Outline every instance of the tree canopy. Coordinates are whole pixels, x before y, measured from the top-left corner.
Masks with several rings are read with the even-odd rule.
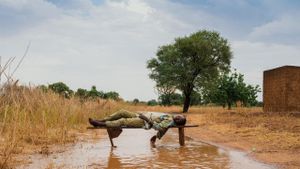
[[[182,92],[184,96],[184,103],[183,112],[187,112],[191,102],[191,94],[196,90],[194,89],[203,87],[203,83],[215,78],[219,75],[219,72],[227,71],[229,69],[232,56],[231,50],[227,40],[221,37],[219,33],[212,31],[203,30],[184,37],[176,38],[174,43],[162,46],[158,50],[156,54],[157,57],[150,59],[147,63],[147,68],[150,69],[150,73],[149,77],[156,82],[156,87],[163,87],[174,88]]]
[[[164,106],[177,105],[181,105],[182,103],[182,95],[177,93],[171,93],[169,94],[162,94],[159,96],[159,100],[160,104]]]
[[[71,91],[70,89],[65,83],[61,82],[55,82],[57,83],[50,84],[48,88],[52,90],[52,91],[61,95],[67,98],[69,98],[73,93],[72,89]]]
[[[258,103],[256,99],[257,97],[257,93],[261,91],[258,85],[254,86],[250,85],[247,85],[244,81],[244,77],[242,74],[235,72],[232,73],[224,74],[212,84],[211,84],[210,88],[206,88],[205,93],[206,91],[205,96],[204,96],[208,103],[209,102],[219,104],[223,106],[224,107],[227,105],[230,110],[232,105],[239,101],[244,105],[242,106],[254,106]]]
[[[49,89],[56,93],[57,93],[65,97],[65,98],[69,98],[73,96],[77,97],[81,99],[81,101],[85,101],[91,99],[96,99],[100,98],[105,99],[110,99],[119,101],[122,100],[118,92],[112,91],[107,92],[99,91],[97,90],[96,86],[92,86],[90,90],[83,89],[79,87],[75,93],[64,83],[62,82],[55,82],[57,83],[50,84],[48,87],[44,85],[40,85],[39,88],[45,92],[49,91],[47,90]]]

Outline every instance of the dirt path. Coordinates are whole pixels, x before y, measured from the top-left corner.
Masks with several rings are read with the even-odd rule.
[[[257,135],[249,134],[239,134],[237,130],[229,132],[227,128],[229,126],[226,124],[217,124],[213,122],[211,124],[207,123],[203,123],[203,114],[189,114],[188,117],[190,122],[194,124],[202,124],[199,128],[191,129],[187,130],[186,134],[193,137],[194,139],[213,144],[214,145],[223,146],[240,150],[247,153],[251,157],[263,162],[270,164],[275,165],[280,168],[299,169],[300,167],[300,159],[299,157],[300,153],[299,149],[286,149],[272,148],[269,143],[267,137],[265,140],[261,141]],[[244,127],[240,127],[241,130]],[[248,129],[251,130],[256,130],[254,129]]]

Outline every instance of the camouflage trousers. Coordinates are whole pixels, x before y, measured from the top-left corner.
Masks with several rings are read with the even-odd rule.
[[[109,116],[105,117],[104,119],[107,127],[120,127],[124,126],[129,127],[143,128],[145,126],[144,121],[145,120],[140,119],[136,113],[130,112],[125,110],[121,110],[119,111],[114,113]]]

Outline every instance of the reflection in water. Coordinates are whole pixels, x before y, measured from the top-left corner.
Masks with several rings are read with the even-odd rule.
[[[113,148],[111,148],[110,154],[108,160],[107,168],[121,168],[121,163],[119,157],[114,155],[113,152]]]
[[[109,168],[113,169],[122,168],[208,168],[212,169],[219,168],[255,168],[264,169],[269,167],[246,158],[243,154],[236,152],[235,156],[231,156],[232,151],[226,151],[210,145],[191,140],[187,141],[184,147],[179,146],[178,141],[177,130],[170,130],[161,141],[158,141],[155,148],[151,147],[149,139],[155,134],[155,131],[148,131],[137,129],[129,129],[124,131],[118,138],[114,139],[115,144],[118,148],[111,148],[110,146],[109,139],[105,138],[96,141],[79,143],[72,147],[70,147],[70,150],[59,154],[53,154],[49,156],[36,155],[32,157],[33,163],[27,166],[23,166],[20,168],[43,168],[52,163],[54,166],[62,168]]]
[[[108,161],[107,165],[103,164],[98,164],[98,167],[117,168],[184,168],[188,167],[193,168],[229,168],[229,159],[225,152],[220,152],[216,147],[204,144],[189,141],[187,145],[183,147],[179,146],[178,141],[177,135],[171,132],[154,148],[151,147],[149,143],[149,139],[152,135],[149,132],[149,136],[144,139],[137,139],[137,138],[145,136],[143,133],[129,132],[126,136],[135,138],[136,142],[140,142],[145,145],[138,146],[132,142],[123,142],[120,140],[116,143],[119,147],[112,149],[109,154]],[[145,151],[147,149],[150,151]]]

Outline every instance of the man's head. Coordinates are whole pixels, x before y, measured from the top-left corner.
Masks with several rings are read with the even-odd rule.
[[[173,120],[175,124],[175,125],[180,126],[181,125],[185,125],[186,124],[186,120],[185,116],[181,115],[175,115],[174,117],[173,115]]]

